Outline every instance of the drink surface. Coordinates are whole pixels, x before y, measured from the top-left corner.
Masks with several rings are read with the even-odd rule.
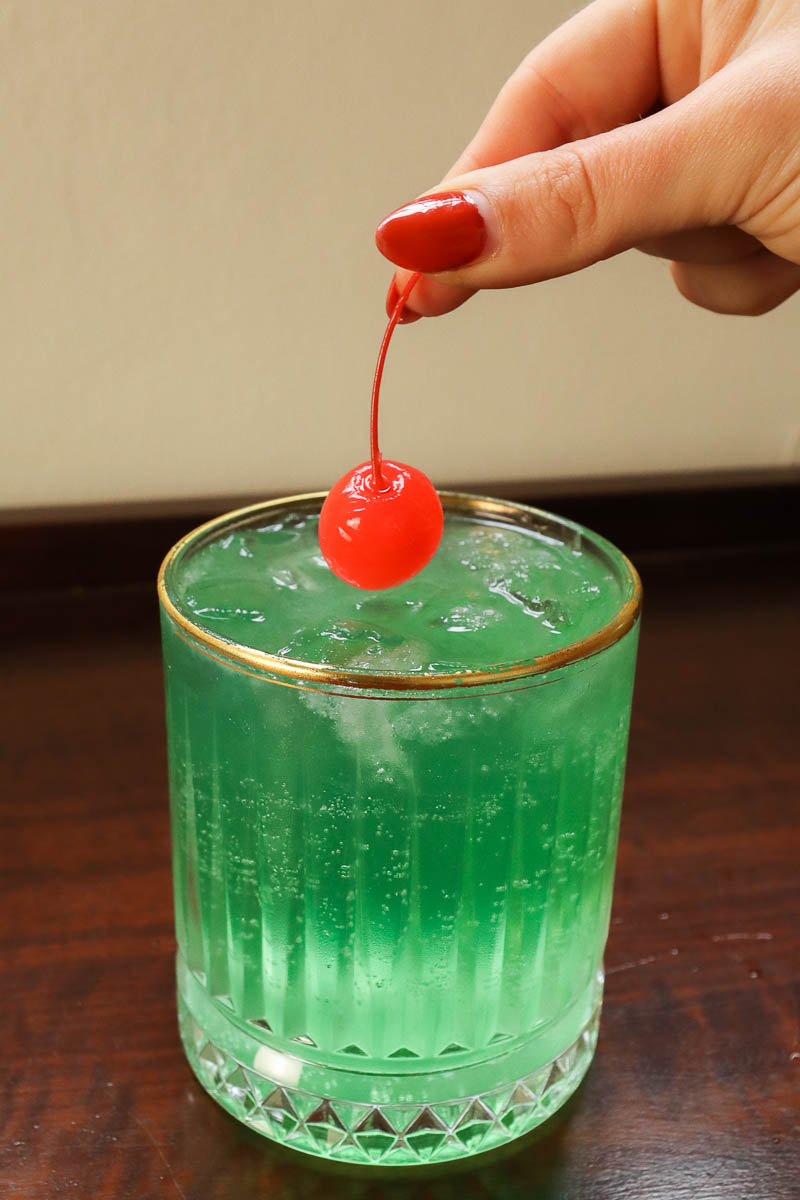
[[[290,513],[270,522],[230,532],[203,546],[184,561],[178,586],[181,606],[194,622],[219,636],[247,647],[299,660],[342,667],[406,673],[455,671],[535,658],[561,648],[597,630],[613,617],[622,602],[621,587],[609,563],[580,537],[569,543],[540,532],[448,513],[438,554],[419,575],[402,585],[383,591],[361,591],[341,581],[330,571],[318,548],[316,515]]]

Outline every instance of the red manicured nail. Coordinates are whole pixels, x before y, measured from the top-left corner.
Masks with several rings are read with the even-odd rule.
[[[397,304],[400,294],[395,278],[393,276],[386,298],[386,310],[387,316],[391,317]],[[422,314],[416,312],[410,308],[407,300],[404,306],[398,324],[409,324],[421,319]]]
[[[394,211],[379,224],[376,233],[376,243],[381,253],[398,266],[425,273],[434,273],[463,266],[478,257],[486,243],[486,226],[477,204],[464,192],[444,192],[420,198]]]

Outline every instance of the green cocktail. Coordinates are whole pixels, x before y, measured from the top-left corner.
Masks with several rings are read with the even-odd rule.
[[[539,1124],[568,1098],[588,1068],[596,1038],[638,630],[639,586],[635,570],[612,545],[576,525],[522,506],[444,495],[445,530],[440,551],[419,576],[387,592],[359,592],[330,574],[315,539],[321,497],[294,498],[234,513],[190,534],[167,557],[161,577],[173,830],[180,1021],[187,1056],[202,1083],[231,1113],[261,1132],[297,1149],[347,1161],[403,1165],[444,1160],[491,1148]]]

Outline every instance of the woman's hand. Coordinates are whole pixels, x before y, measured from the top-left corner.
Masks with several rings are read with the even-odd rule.
[[[715,312],[756,315],[775,307],[800,288],[800,3],[794,0],[595,0],[536,47],[505,84],[472,142],[434,192],[386,217],[377,230],[378,247],[400,268],[389,290],[388,306],[413,269],[425,272],[410,298],[414,313],[431,317],[455,309],[478,289],[518,286],[566,274],[632,247],[672,260],[673,280],[685,298]]]

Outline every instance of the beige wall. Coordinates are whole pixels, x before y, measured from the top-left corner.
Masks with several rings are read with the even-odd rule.
[[[490,13],[483,0],[270,3],[260,0],[0,0],[0,372],[4,423],[0,507],[252,493],[323,486],[366,453],[368,394],[390,270],[373,248],[372,230],[384,212],[436,183],[523,52],[575,5],[567,0],[505,0]],[[552,478],[687,469],[787,466],[798,455],[798,299],[756,322],[716,317],[692,309],[674,294],[664,264],[632,254],[568,280],[505,294],[485,294],[451,317],[402,329],[386,373],[384,451],[424,466],[439,481]]]

